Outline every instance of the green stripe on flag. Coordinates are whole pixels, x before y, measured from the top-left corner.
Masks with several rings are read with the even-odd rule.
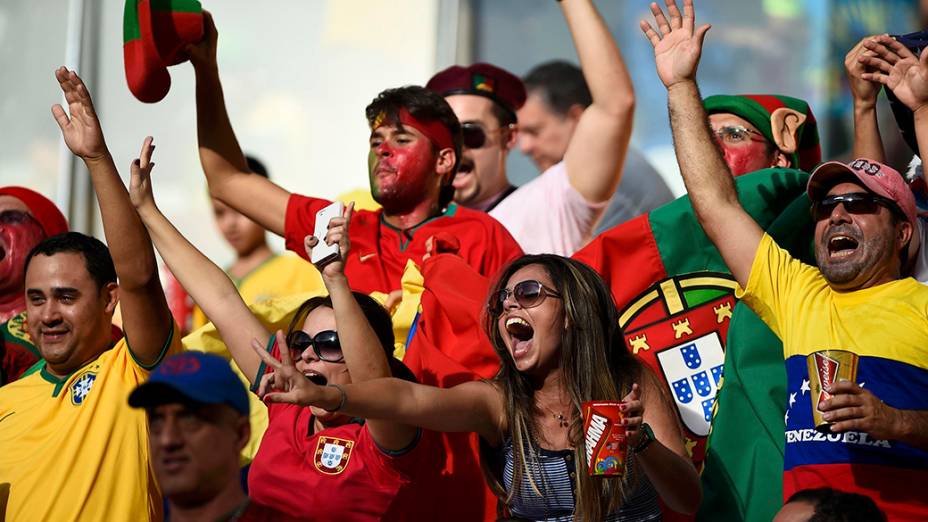
[[[141,35],[139,26],[138,17],[137,0],[126,0],[124,9],[123,26],[123,44],[127,43],[131,41],[140,39]]]

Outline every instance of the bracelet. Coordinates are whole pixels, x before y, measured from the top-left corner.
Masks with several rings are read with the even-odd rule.
[[[341,394],[341,398],[339,404],[333,409],[328,409],[322,408],[331,413],[337,412],[343,408],[347,400],[347,395],[343,387],[337,384],[329,384],[326,386],[336,388]]]

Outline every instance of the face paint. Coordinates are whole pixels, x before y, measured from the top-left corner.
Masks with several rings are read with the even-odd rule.
[[[407,212],[419,205],[432,194],[435,188],[438,175],[435,171],[435,158],[431,142],[417,131],[408,127],[394,127],[382,126],[374,131],[371,140],[371,147],[368,160],[371,191],[374,198],[389,213],[402,213]]]
[[[0,320],[4,321],[24,309],[24,263],[28,254],[45,236],[44,232],[38,223],[30,217],[21,222],[11,223],[0,223]]]
[[[721,147],[724,154],[724,159],[726,163],[731,171],[733,176],[738,176],[766,168],[771,166],[772,161],[768,154],[767,146],[766,142],[750,141],[745,143],[734,145],[722,144]]]

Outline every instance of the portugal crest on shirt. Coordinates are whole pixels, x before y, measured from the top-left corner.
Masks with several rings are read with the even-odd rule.
[[[332,437],[320,436],[317,442],[314,458],[314,464],[317,470],[325,474],[334,475],[340,474],[347,466],[355,443],[354,441]]]
[[[70,387],[70,394],[71,400],[74,405],[81,405],[90,392],[97,376],[96,372],[90,371],[85,371],[76,378],[75,378]]]
[[[724,360],[724,349],[729,323],[736,301],[733,294],[736,284],[729,274],[709,272],[698,272],[673,277],[654,283],[622,312],[619,323],[625,333],[626,346],[637,356],[662,373],[672,394],[680,417],[694,442],[708,435],[716,393],[721,383]]]

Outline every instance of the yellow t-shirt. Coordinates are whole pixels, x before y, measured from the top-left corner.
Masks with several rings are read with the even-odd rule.
[[[5,512],[0,510],[0,519],[7,522],[74,521],[157,521],[162,519],[162,501],[150,464],[147,424],[144,410],[129,408],[128,393],[147,379],[150,368],[137,363],[124,337],[113,347],[65,378],[57,378],[48,372],[43,361],[33,367],[28,375],[0,389],[0,506],[5,506]],[[183,349],[173,326],[159,360]]]
[[[260,303],[271,299],[294,294],[310,292],[324,292],[324,286],[319,271],[310,263],[295,255],[285,253],[275,255],[267,260],[240,279],[233,279],[244,302],[249,305]],[[197,305],[193,311],[191,331],[198,329],[210,321]]]

